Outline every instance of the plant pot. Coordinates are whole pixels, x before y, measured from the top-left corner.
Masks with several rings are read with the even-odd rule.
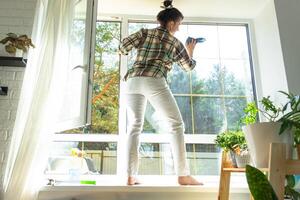
[[[287,158],[292,158],[292,147],[293,141],[291,132],[285,132],[280,135],[279,134],[281,123],[277,122],[263,122],[261,123],[257,123],[249,125],[242,127],[245,134],[245,138],[248,146],[251,158],[255,167],[260,168],[268,168],[269,154],[270,143],[287,143]]]
[[[232,151],[230,150],[229,152],[232,165],[232,166],[236,168],[237,167],[238,167],[236,160],[236,154]]]
[[[238,169],[239,168],[245,168],[247,164],[250,164],[251,159],[249,151],[248,153],[245,153],[238,155],[239,154],[235,154],[235,157]]]
[[[23,50],[17,49],[16,48],[16,53],[12,54],[11,54],[7,52],[6,53],[5,46],[0,44],[0,46],[3,46],[1,47],[0,48],[0,54],[1,56],[10,57],[23,57],[24,53]]]
[[[6,53],[5,46],[1,44],[0,45],[0,56],[8,57],[12,57],[15,55],[9,54],[7,51]]]
[[[18,57],[23,57],[24,52],[22,51],[24,50],[17,49],[15,55],[13,56]]]
[[[297,144],[296,147],[298,158],[300,161],[300,144]]]
[[[224,158],[223,156],[224,161],[221,161],[225,164],[224,165],[223,167],[228,168],[233,168],[237,166],[234,166],[233,162],[233,158],[230,152],[223,152],[224,156],[223,154]]]

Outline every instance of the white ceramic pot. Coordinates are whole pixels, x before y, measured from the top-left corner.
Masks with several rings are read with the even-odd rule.
[[[237,167],[241,168],[245,168],[247,164],[250,164],[251,158],[250,153],[244,153],[246,154],[237,155],[236,153],[235,157],[237,165]]]
[[[24,55],[23,50],[17,49],[15,55],[15,57],[23,57],[23,53]]]
[[[1,44],[0,45],[0,56],[11,57],[23,57],[24,53],[23,50],[17,49],[16,48],[16,53],[14,54],[9,54],[7,51],[6,53],[5,46]]]
[[[292,136],[290,132],[285,132],[280,135],[279,134],[281,123],[277,122],[260,122],[262,123],[257,123],[249,125],[242,127],[245,134],[245,138],[248,146],[251,158],[254,165],[258,168],[268,168],[269,154],[270,143],[287,143],[287,158],[292,158],[293,140]]]

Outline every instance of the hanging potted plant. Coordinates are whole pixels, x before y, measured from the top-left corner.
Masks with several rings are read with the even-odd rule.
[[[295,109],[291,108],[291,102],[294,107],[294,100],[291,100],[290,94],[280,91],[280,92],[288,97],[289,101],[283,106],[276,106],[273,101],[270,100],[270,96],[263,98],[260,102],[262,106],[262,109],[258,109],[254,103],[249,103],[245,109],[244,108],[245,115],[242,119],[242,122],[246,125],[242,128],[245,133],[245,137],[249,148],[252,160],[255,166],[260,168],[264,168],[268,167],[269,153],[269,146],[271,142],[286,143],[291,145],[287,145],[287,157],[291,158],[292,154],[292,146],[293,142],[292,133],[292,129],[298,124],[300,120],[297,121],[295,117],[299,111],[295,111]],[[259,111],[269,122],[256,122],[256,118]]]
[[[5,51],[11,55],[14,56],[19,57],[23,57],[23,53],[26,53],[30,47],[35,47],[30,38],[26,35],[18,35],[14,33],[8,33],[6,37],[0,41],[4,46],[5,44]]]

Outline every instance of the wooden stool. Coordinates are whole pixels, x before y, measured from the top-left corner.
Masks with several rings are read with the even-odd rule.
[[[231,173],[234,172],[241,173],[245,173],[246,169],[244,168],[239,168],[233,167],[230,158],[229,160],[229,156],[226,151],[225,153],[223,150],[222,155],[221,169],[220,178],[219,189],[218,200],[229,200],[230,181]],[[260,170],[264,172],[266,172],[270,170],[267,168],[261,168]],[[253,199],[252,196],[251,199]]]
[[[276,194],[279,199],[284,199],[284,193],[285,175],[300,174],[300,160],[296,160],[286,159],[286,144],[280,143],[270,143],[269,164],[269,168],[260,168],[260,170],[264,172],[268,172],[268,178]],[[219,192],[218,196],[218,200],[228,200],[229,198],[230,180],[231,172],[245,172],[245,168],[233,168],[229,161],[227,153],[223,151],[222,156],[221,170],[220,179]]]

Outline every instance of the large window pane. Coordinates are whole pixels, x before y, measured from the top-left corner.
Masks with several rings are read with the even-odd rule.
[[[186,73],[176,64],[173,65],[173,69],[168,75],[168,82],[171,90],[174,95],[185,124],[185,133],[187,138],[191,134],[218,134],[227,129],[235,129],[240,128],[239,120],[242,116],[244,107],[248,101],[254,99],[253,95],[251,73],[247,40],[246,26],[242,25],[225,26],[217,25],[188,24],[181,26],[179,30],[175,35],[183,44],[188,36],[195,37],[202,37],[206,38],[206,42],[197,45],[194,52],[194,58],[197,62],[195,69],[190,73]],[[214,175],[218,174],[218,150],[214,144],[201,144],[187,144],[187,154],[192,174],[207,174]],[[146,174],[173,174],[171,161],[165,161],[169,159],[170,150],[167,144],[145,144],[153,157],[143,157],[142,162],[147,163],[140,168],[140,172]],[[155,110],[148,104],[146,111],[144,130],[145,133],[164,133],[159,125],[162,122],[155,120],[156,114]],[[142,27],[149,27],[149,24],[140,24],[134,23],[129,25],[130,33],[137,31]],[[128,67],[131,67],[136,53],[132,53],[128,61]],[[209,169],[205,166],[211,166]]]
[[[199,97],[193,97],[194,117],[195,123],[194,121],[195,127],[195,134],[217,134],[221,131],[227,128],[228,127],[223,127],[224,121],[224,103],[222,99],[221,98]]]
[[[235,130],[240,128],[240,120],[241,118],[244,114],[243,110],[246,106],[247,102],[246,98],[226,98],[225,101],[226,106],[226,110],[227,128],[230,130]]]
[[[165,124],[166,122],[159,113],[159,110],[157,113],[155,110],[149,102],[148,103],[146,108],[145,117],[143,131],[143,133],[158,133],[160,134],[169,133],[169,130],[165,128]],[[185,133],[187,133],[191,134],[192,132],[192,117],[191,108],[190,97],[174,96],[182,116],[185,126]]]
[[[142,143],[140,152],[141,154],[140,159],[139,174],[148,175],[174,175],[175,173],[171,147],[169,144],[159,143]],[[191,174],[194,175],[216,175],[219,173],[218,162],[218,150],[214,144],[186,144],[187,157],[187,161],[189,165]]]
[[[92,120],[91,133],[118,134],[118,125],[119,91],[119,56],[117,52],[120,39],[120,22],[97,22],[96,27],[96,38],[95,61],[93,80],[92,112]]]
[[[193,133],[192,120],[191,101],[191,98],[189,96],[179,97],[181,96],[176,96],[175,98],[182,116],[184,122],[185,128],[185,133],[187,134],[191,134]]]
[[[171,91],[175,94],[190,94],[190,74],[182,70],[179,66],[175,64],[173,67],[173,70],[169,73],[168,77],[168,81]]]
[[[252,96],[252,87],[251,83],[250,64],[248,60],[236,59],[224,59],[221,61],[224,69],[223,71],[224,75],[223,74],[224,88],[224,94],[229,95],[237,95]]]
[[[203,37],[207,40],[203,43],[197,45],[194,51],[194,57],[197,61],[200,58],[211,59],[218,58],[219,53],[218,44],[218,37],[217,26],[213,25],[188,25],[187,28],[187,35],[186,33],[184,40],[181,42],[185,42],[185,39],[189,36],[196,38]]]
[[[202,59],[200,60],[196,60],[198,61],[197,65],[193,71],[192,74],[192,93],[195,94],[215,95],[219,95],[222,94],[223,89],[221,72],[220,71],[220,67],[219,60],[217,59]]]
[[[223,58],[231,58],[245,59],[249,60],[249,54],[248,50],[246,26],[218,26],[218,32],[220,47],[220,57]]]

